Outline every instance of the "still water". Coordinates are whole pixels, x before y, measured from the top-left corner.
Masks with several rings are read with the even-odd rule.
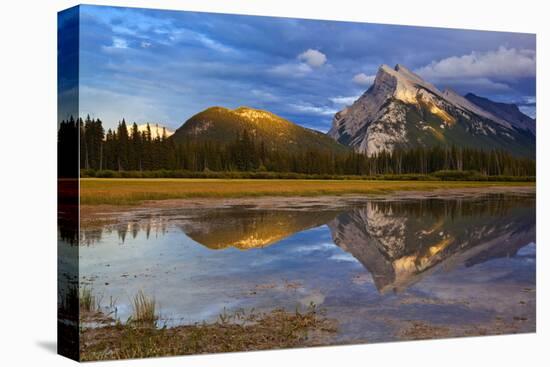
[[[488,195],[474,198],[442,198],[366,200],[340,206],[325,207],[297,205],[268,210],[252,205],[237,205],[219,208],[168,209],[138,212],[109,225],[82,230],[79,252],[81,286],[89,287],[107,303],[116,303],[117,317],[124,321],[131,313],[131,298],[140,290],[156,299],[163,322],[169,326],[216,320],[221,313],[239,310],[267,311],[282,307],[291,310],[315,304],[338,322],[338,332],[332,343],[371,342],[407,339],[412,329],[419,337],[492,334],[535,331],[536,263],[535,226],[535,195]]]

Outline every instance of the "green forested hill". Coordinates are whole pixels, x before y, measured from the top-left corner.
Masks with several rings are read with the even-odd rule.
[[[195,115],[186,121],[174,134],[171,138],[178,143],[188,140],[195,142],[210,141],[224,144],[233,142],[245,133],[253,140],[264,145],[268,151],[278,150],[283,152],[294,153],[309,151],[317,151],[339,153],[347,153],[350,149],[324,134],[313,130],[302,127],[267,111],[245,107],[240,107],[233,110],[221,107],[211,107]]]

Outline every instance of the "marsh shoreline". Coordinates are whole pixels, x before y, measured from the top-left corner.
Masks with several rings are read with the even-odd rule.
[[[184,198],[176,199],[152,200],[145,201],[137,205],[114,205],[110,204],[86,205],[81,205],[80,210],[81,226],[85,227],[97,224],[105,224],[123,216],[126,221],[128,216],[145,212],[174,209],[195,209],[200,208],[219,209],[240,206],[252,209],[264,209],[283,210],[287,209],[300,210],[307,210],[312,207],[326,209],[336,209],[345,207],[355,203],[360,203],[366,200],[407,200],[433,198],[437,199],[452,198],[473,198],[482,196],[499,194],[508,195],[534,195],[536,191],[536,185],[492,185],[484,187],[466,187],[446,188],[427,190],[398,190],[381,194],[352,194],[308,196],[277,196],[229,197],[225,198],[213,197]]]

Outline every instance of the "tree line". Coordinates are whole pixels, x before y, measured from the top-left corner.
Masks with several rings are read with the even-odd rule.
[[[150,126],[140,132],[136,123],[128,126],[123,119],[115,129],[109,129],[105,132],[100,119],[92,119],[88,117],[76,121],[72,118],[61,123],[59,133],[59,140],[80,136],[80,168],[92,170],[134,171],[181,170],[193,172],[214,171],[263,172],[289,172],[306,174],[353,175],[421,174],[425,175],[444,170],[453,171],[476,171],[483,175],[498,176],[535,176],[536,165],[534,160],[515,156],[503,150],[487,150],[448,146],[421,147],[409,149],[396,149],[392,152],[384,151],[369,157],[363,154],[351,151],[347,153],[337,154],[325,151],[307,150],[296,153],[274,149],[268,149],[264,141],[258,141],[246,131],[237,131],[234,138],[225,143],[210,141],[196,141],[189,139],[179,143],[167,136],[166,132],[152,136]],[[74,141],[69,141],[66,145],[74,148]]]

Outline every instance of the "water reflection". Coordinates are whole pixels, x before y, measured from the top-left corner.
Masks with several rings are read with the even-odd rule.
[[[139,233],[144,233],[147,240],[151,238],[157,238],[165,234],[169,224],[172,220],[169,216],[163,215],[148,215],[129,221],[112,225],[96,226],[94,225],[82,228],[79,234],[79,244],[85,246],[90,246],[102,242],[103,236],[116,233],[119,243],[124,244],[127,238],[136,239]]]
[[[533,198],[504,198],[495,197],[483,200],[434,200],[383,202],[369,202],[364,206],[340,214],[329,224],[334,242],[343,249],[353,255],[370,272],[379,291],[383,293],[390,290],[398,292],[417,282],[439,266],[443,266],[448,270],[460,264],[468,266],[499,257],[514,255],[521,247],[535,240],[535,215]]]
[[[242,250],[261,248],[272,245],[298,232],[326,224],[336,216],[338,212],[329,210],[313,211],[288,210],[284,211],[244,210],[235,207],[234,209],[214,211],[202,211],[180,225],[185,234],[197,242],[211,249],[223,249],[233,247]]]
[[[81,230],[81,244],[92,245],[101,241],[104,234],[116,233],[120,245],[144,232],[146,239],[162,237],[171,228],[182,231],[187,237],[208,249],[221,250],[232,248],[241,250],[262,249],[273,246],[301,231],[327,224],[333,242],[361,264],[370,274],[378,291],[383,294],[389,291],[401,292],[439,268],[450,270],[460,265],[468,267],[493,259],[515,255],[520,248],[535,241],[535,196],[493,196],[471,199],[375,200],[353,205],[343,209],[299,209],[269,210],[240,207],[217,209],[171,210],[150,214],[141,214],[128,222],[109,226]]]

